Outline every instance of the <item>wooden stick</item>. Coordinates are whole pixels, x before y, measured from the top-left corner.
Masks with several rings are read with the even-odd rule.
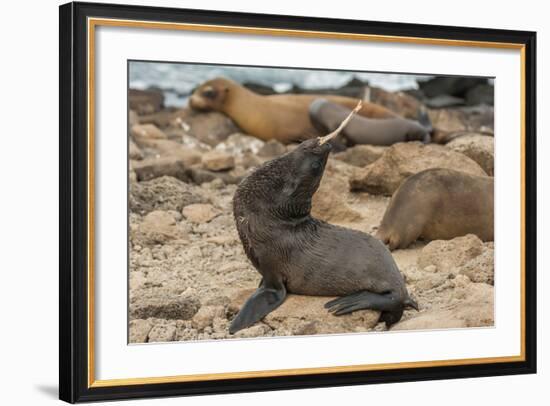
[[[331,133],[323,137],[319,137],[318,139],[319,141],[319,145],[322,145],[327,142],[336,137],[345,127],[349,122],[354,115],[361,109],[362,105],[362,101],[360,99],[357,105],[343,121],[337,129]]]

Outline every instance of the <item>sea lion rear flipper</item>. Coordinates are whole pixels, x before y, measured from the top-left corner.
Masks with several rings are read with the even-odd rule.
[[[245,303],[229,327],[229,333],[233,334],[240,330],[250,326],[260,320],[283,303],[286,296],[286,288],[281,283],[281,286],[276,288],[259,287]]]
[[[360,291],[360,292],[343,297],[327,302],[325,305],[329,312],[337,316],[343,315],[355,311],[364,309],[381,310],[383,315],[388,312],[393,315],[394,314],[398,316],[391,319],[391,325],[398,321],[401,317],[404,304],[390,293],[386,294],[380,294],[367,291]],[[381,320],[388,322],[384,316]]]

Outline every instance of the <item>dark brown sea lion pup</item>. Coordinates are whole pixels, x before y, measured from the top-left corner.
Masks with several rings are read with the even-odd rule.
[[[334,134],[305,141],[292,151],[263,165],[241,182],[233,199],[235,221],[240,238],[247,256],[262,277],[261,285],[245,303],[231,324],[229,330],[231,334],[254,324],[283,303],[287,293],[323,296],[344,296],[327,303],[326,307],[337,316],[363,309],[372,309],[381,311],[380,319],[390,326],[400,320],[404,309],[409,306],[417,308],[416,303],[409,297],[404,280],[388,249],[377,239],[365,233],[328,224],[311,216],[312,197],[319,186],[331,148],[330,139],[337,135],[339,128]]]
[[[430,240],[441,239],[450,239],[468,234],[474,234],[484,241],[492,241],[494,234],[494,178],[486,176],[477,176],[450,169],[429,169],[418,173],[406,179],[395,192],[383,217],[381,225],[375,236],[388,245],[390,249],[405,248],[418,239]]]
[[[234,82],[224,78],[219,78],[208,81],[201,85],[195,90],[190,98],[189,103],[193,109],[218,111],[227,115],[245,132],[265,141],[274,139],[286,144],[296,142],[326,134],[326,132],[319,132],[311,123],[308,112],[310,103],[317,98],[323,97],[330,101],[353,109],[359,100],[341,96],[303,95],[291,94],[272,95],[266,96],[257,94]],[[373,118],[384,118],[397,117],[397,115],[384,107],[371,103],[364,103],[358,114]]]
[[[422,112],[420,118],[424,120],[425,125],[415,121],[399,117],[383,119],[375,119],[359,116],[355,116],[343,130],[342,133],[349,144],[392,145],[399,142],[410,141],[421,141],[425,143],[430,143],[430,138],[431,126],[427,112]],[[315,127],[325,132],[329,132],[334,131],[350,112],[350,109],[346,107],[323,98],[314,100],[310,106],[309,112],[311,121]]]

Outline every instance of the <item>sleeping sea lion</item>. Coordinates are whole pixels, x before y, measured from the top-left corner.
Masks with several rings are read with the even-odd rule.
[[[484,241],[492,241],[494,234],[494,178],[487,176],[477,176],[454,170],[438,168],[425,170],[406,179],[395,192],[383,217],[381,225],[375,236],[389,246],[390,250],[405,248],[418,239],[432,240],[441,239],[450,239],[468,234],[474,234]]]
[[[217,78],[206,82],[198,87],[193,93],[189,101],[190,106],[194,109],[207,111],[212,110],[222,112],[228,116],[246,133],[265,141],[274,139],[286,144],[316,137],[325,134],[314,127],[309,118],[309,106],[313,100],[322,97],[332,102],[351,108],[355,107],[358,100],[349,97],[335,96],[285,94],[264,96],[257,94],[235,82],[224,78]],[[364,103],[358,114],[372,118],[388,118],[397,117],[397,115],[384,107],[371,103]]]
[[[325,306],[336,316],[362,309],[372,309],[381,311],[380,319],[390,326],[400,320],[406,307],[418,308],[416,304],[409,296],[404,280],[389,250],[377,239],[362,232],[332,225],[311,217],[312,197],[319,186],[331,148],[330,141],[350,119],[350,115],[335,132],[327,136],[304,141],[295,150],[264,164],[242,181],[234,195],[233,204],[237,230],[247,256],[262,277],[261,285],[245,303],[231,324],[229,330],[231,334],[254,324],[283,303],[287,293],[324,296],[343,296],[329,302]]]
[[[422,112],[420,117],[424,122],[425,126],[419,122],[399,117],[380,119],[376,119],[359,116],[355,116],[343,130],[342,135],[351,145],[360,144],[366,144],[388,146],[398,142],[411,141],[421,141],[424,143],[430,143],[430,138],[431,126],[427,112]],[[346,116],[350,113],[350,109],[339,104],[331,102],[325,99],[316,99],[311,103],[309,111],[310,118],[315,127],[325,132],[334,131]]]

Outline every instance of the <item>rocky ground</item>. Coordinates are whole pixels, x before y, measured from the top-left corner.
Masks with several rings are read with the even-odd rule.
[[[261,322],[232,336],[227,332],[230,321],[259,282],[260,277],[245,256],[234,225],[231,203],[236,184],[258,165],[293,148],[274,141],[266,143],[244,134],[224,115],[217,113],[196,113],[188,109],[165,109],[157,96],[137,91],[130,95],[130,199],[129,333],[131,343],[355,332],[386,329],[382,323],[377,324],[378,312],[365,310],[339,317],[332,316],[322,307],[330,298],[290,295],[281,307],[270,314]],[[331,155],[321,186],[314,198],[313,214],[326,221],[371,233],[375,231],[395,189],[408,176],[430,167],[446,167],[481,175],[493,176],[492,106],[478,105],[428,110],[434,126],[460,135],[446,145],[403,143],[390,147],[356,146]],[[493,243],[484,243],[472,234],[447,241],[417,242],[412,247],[392,252],[406,280],[409,291],[419,304],[420,311],[406,311],[402,320],[392,328],[398,330],[493,326]],[[374,88],[375,100],[404,115],[421,104],[416,98],[404,93],[388,93]]]

